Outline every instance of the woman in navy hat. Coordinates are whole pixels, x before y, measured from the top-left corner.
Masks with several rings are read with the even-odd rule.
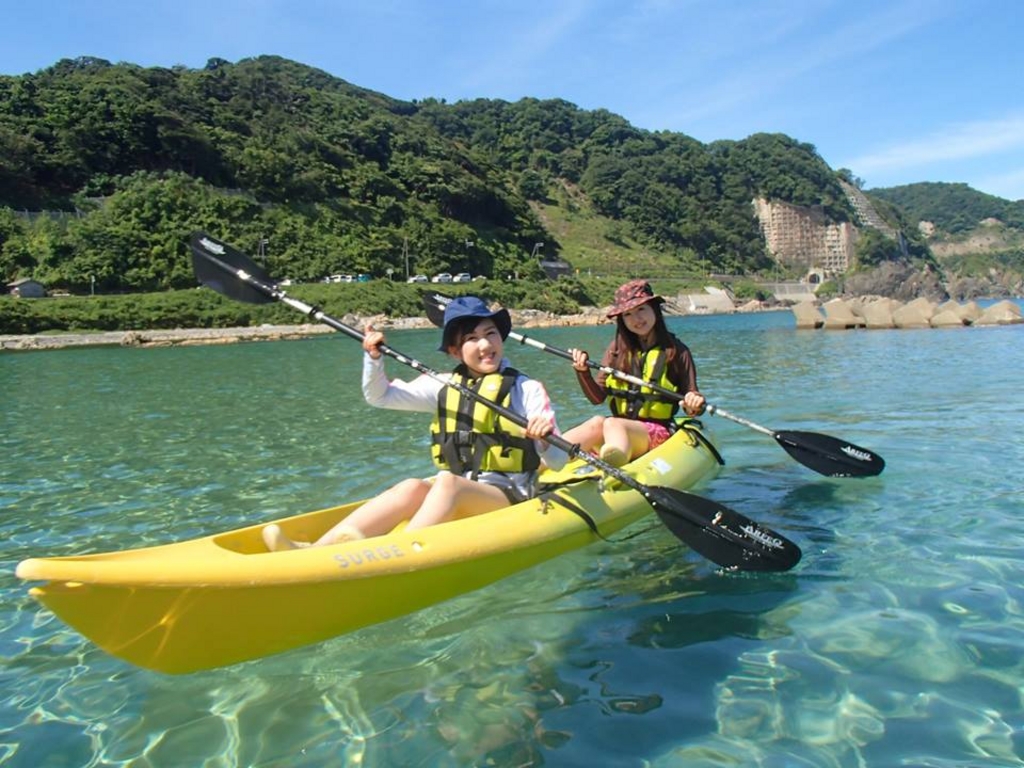
[[[275,523],[263,528],[263,539],[271,551],[314,545],[323,545],[381,535],[406,520],[410,529],[421,528],[460,516],[487,512],[533,497],[537,491],[537,477],[541,459],[550,467],[560,468],[567,459],[566,453],[542,440],[557,429],[554,412],[544,386],[513,369],[503,355],[503,344],[512,327],[507,309],[491,311],[484,301],[468,295],[452,300],[446,308],[440,348],[459,362],[448,378],[527,418],[526,430],[499,417],[492,408],[425,374],[411,381],[388,380],[379,346],[384,340],[383,334],[368,325],[364,335],[363,393],[368,403],[378,407],[435,413],[431,429],[433,459],[441,471],[429,480],[412,478],[402,481],[366,503],[315,542],[296,542],[287,538]]]
[[[705,397],[698,391],[696,369],[690,349],[668,330],[661,309],[664,299],[654,293],[648,282],[639,279],[630,281],[617,289],[608,317],[616,319],[616,335],[604,354],[600,365],[621,371],[679,393],[679,397],[669,397],[645,387],[639,387],[599,370],[596,380],[587,364],[588,354],[583,350],[571,349],[578,380],[585,395],[594,405],[608,400],[612,416],[597,416],[566,432],[564,438],[591,452],[600,447],[600,458],[618,467],[666,441],[674,428],[674,419],[681,403],[687,415],[699,415],[705,409]]]

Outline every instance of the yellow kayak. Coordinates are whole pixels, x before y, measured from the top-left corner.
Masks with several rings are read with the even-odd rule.
[[[31,594],[67,623],[109,653],[140,666],[171,674],[186,673],[262,657],[319,641],[412,612],[478,588],[567,552],[609,535],[652,512],[641,493],[577,460],[559,472],[544,474],[546,490],[540,497],[499,510],[415,531],[397,530],[380,537],[330,546],[271,553],[264,546],[260,531],[268,522],[179,543],[109,553],[23,560],[16,569],[18,578],[44,583],[31,587]],[[623,468],[640,483],[679,489],[688,488],[715,470],[718,458],[695,422],[688,422],[669,441]],[[355,502],[274,521],[292,538],[312,541],[363,503]]]

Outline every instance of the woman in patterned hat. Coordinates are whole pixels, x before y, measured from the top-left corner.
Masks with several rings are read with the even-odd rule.
[[[661,309],[664,298],[655,294],[647,280],[636,279],[619,287],[607,316],[616,320],[616,334],[601,360],[602,367],[618,370],[677,393],[679,397],[670,397],[646,387],[640,387],[599,370],[596,379],[587,364],[588,352],[578,349],[570,349],[579,383],[588,399],[595,405],[608,400],[612,415],[595,417],[566,432],[564,437],[589,451],[595,451],[600,445],[599,458],[617,467],[663,443],[674,431],[675,417],[681,405],[687,415],[696,416],[704,412],[705,399],[698,389],[696,368],[689,348],[668,330]]]

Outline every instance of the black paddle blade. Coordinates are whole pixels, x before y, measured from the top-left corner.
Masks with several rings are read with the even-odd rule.
[[[259,282],[272,286],[274,281],[263,268],[259,266],[246,256],[229,245],[201,232],[195,232],[190,239],[193,267],[199,282],[215,291],[232,299],[248,303],[261,304],[272,302],[274,298],[257,289],[238,276],[238,271],[244,272]]]
[[[796,460],[817,472],[828,477],[861,477],[876,476],[884,470],[885,462],[881,457],[870,450],[837,438],[818,433],[798,431],[780,431],[773,434],[777,442]]]
[[[717,564],[727,568],[748,571],[785,571],[791,569],[800,561],[802,554],[798,546],[777,533],[714,501],[682,491],[664,487],[655,486],[644,489],[644,495],[666,527],[695,551]]]
[[[438,327],[444,327],[444,317],[445,309],[452,300],[452,297],[432,290],[423,294],[422,301],[428,320],[434,325]]]

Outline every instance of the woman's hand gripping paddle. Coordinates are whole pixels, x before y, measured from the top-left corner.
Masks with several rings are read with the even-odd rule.
[[[779,534],[714,501],[679,490],[642,484],[627,473],[580,450],[578,446],[557,435],[549,435],[545,439],[548,443],[584,461],[643,495],[669,530],[694,550],[719,565],[730,569],[760,571],[785,571],[795,566],[802,556],[799,548]],[[194,233],[190,242],[195,272],[201,283],[230,298],[251,303],[282,302],[310,317],[357,340],[364,339],[361,332],[327,315],[317,308],[287,295],[265,271],[243,254],[228,245],[202,233]],[[464,395],[478,400],[509,421],[525,427],[528,421],[520,415],[488,400],[469,389],[451,381],[418,361],[382,344],[379,348],[381,352],[418,371],[455,388]]]
[[[828,477],[865,477],[879,475],[886,465],[882,457],[868,449],[828,435],[803,431],[773,431],[709,403],[706,412],[722,417],[770,436],[794,459],[810,469]],[[587,360],[588,367],[661,394],[682,400],[681,394],[624,372]],[[429,320],[436,325],[443,325],[444,308],[453,298],[435,291],[430,291],[423,295],[423,303]],[[509,337],[524,344],[572,361],[571,353],[511,331]]]

